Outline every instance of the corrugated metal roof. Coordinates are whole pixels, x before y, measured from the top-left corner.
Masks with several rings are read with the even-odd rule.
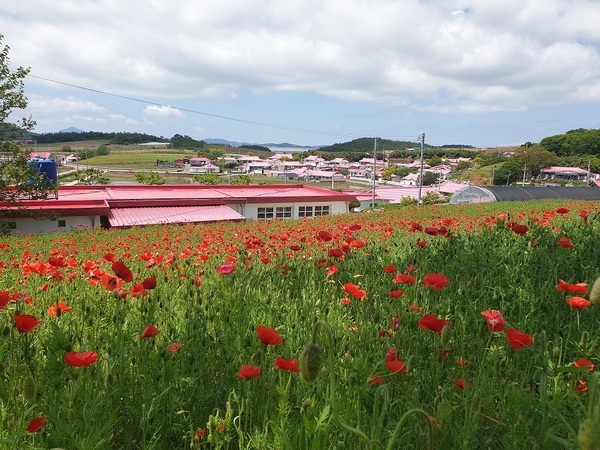
[[[217,206],[192,206],[170,207],[147,207],[125,208],[111,208],[108,218],[110,224],[114,227],[123,227],[162,224],[185,223],[216,222],[217,221],[237,221],[244,220],[244,217],[229,207],[224,205]]]

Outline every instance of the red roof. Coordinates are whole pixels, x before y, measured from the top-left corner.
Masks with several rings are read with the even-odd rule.
[[[164,207],[113,208],[108,215],[108,219],[111,225],[115,227],[124,227],[140,225],[148,225],[178,223],[192,223],[226,221],[240,221],[245,219],[244,217],[227,206],[222,205],[219,206]]]

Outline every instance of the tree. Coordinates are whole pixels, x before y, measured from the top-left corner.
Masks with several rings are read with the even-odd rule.
[[[218,175],[212,172],[208,172],[208,173],[194,175],[193,177],[193,181],[201,184],[208,185],[215,185],[219,184],[220,181]]]
[[[3,37],[0,33],[0,151],[3,155],[0,165],[0,202],[18,204],[25,199],[46,199],[50,193],[55,191],[56,187],[53,183],[49,183],[47,177],[32,166],[27,165],[30,158],[30,151],[23,147],[22,141],[27,132],[33,130],[36,122],[30,117],[25,117],[12,123],[8,118],[16,110],[21,110],[27,107],[28,101],[24,93],[24,79],[29,72],[29,68],[19,67],[13,71],[9,66],[10,59],[9,54],[10,47],[2,44]]]
[[[553,152],[549,151],[542,147],[536,145],[529,147],[518,147],[510,158],[510,161],[515,163],[516,167],[520,165],[521,170],[526,170],[526,172],[531,174],[531,176],[535,177],[540,174],[540,169],[544,167],[554,165],[558,158]]]
[[[98,169],[92,168],[87,168],[83,173],[79,175],[79,179],[78,180],[79,184],[88,185],[105,185],[110,184],[110,179],[104,175],[104,172]]]
[[[135,174],[136,181],[141,184],[148,185],[162,185],[166,183],[166,179],[155,172],[151,172],[143,173],[145,172],[140,172]]]

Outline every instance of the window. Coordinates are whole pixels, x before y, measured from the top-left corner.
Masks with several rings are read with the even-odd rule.
[[[314,215],[316,216],[329,215],[330,213],[330,208],[327,204],[327,206],[315,206],[314,209]]]
[[[276,207],[275,210],[275,217],[278,218],[291,218],[292,216],[292,208],[293,207],[290,206],[286,207]]]
[[[313,207],[311,206],[301,206],[299,207],[298,216],[301,217],[313,217]]]
[[[58,220],[58,227],[66,227],[66,220]]]
[[[274,208],[272,207],[259,207],[258,210],[257,218],[260,220],[266,220],[273,219],[274,217]]]

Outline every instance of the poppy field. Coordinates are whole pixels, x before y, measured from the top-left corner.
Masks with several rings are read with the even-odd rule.
[[[553,449],[600,448],[600,372],[600,282],[600,228],[598,203],[564,200],[470,205],[437,205],[394,209],[305,220],[152,227],[124,230],[79,230],[62,234],[0,238],[0,315],[3,319],[0,346],[0,447],[4,449],[395,449]]]

